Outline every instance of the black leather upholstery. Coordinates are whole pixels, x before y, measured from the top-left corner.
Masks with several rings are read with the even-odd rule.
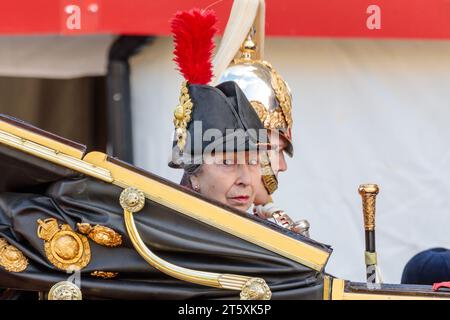
[[[56,268],[47,260],[44,250],[44,241],[37,236],[37,220],[53,217],[61,223],[68,223],[75,231],[77,222],[103,225],[114,229],[123,236],[123,244],[116,248],[103,247],[89,240],[92,253],[91,261],[81,272],[81,289],[85,298],[124,299],[147,299],[238,298],[238,292],[206,287],[185,282],[169,277],[148,265],[134,249],[126,233],[122,209],[119,203],[121,188],[77,173],[7,147],[0,147],[0,168],[6,175],[2,182],[0,190],[0,235],[23,252],[29,260],[29,267],[22,273],[7,272],[0,266],[0,287],[29,291],[47,291],[57,282],[67,279],[70,275]],[[237,274],[264,278],[273,292],[273,299],[321,299],[323,287],[322,274],[260,247],[147,200],[144,209],[135,215],[136,225],[147,246],[161,257],[173,263],[184,267],[212,272]],[[97,270],[119,272],[115,279],[93,278],[90,273]]]

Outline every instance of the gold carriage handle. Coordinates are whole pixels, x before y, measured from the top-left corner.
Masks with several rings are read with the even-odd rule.
[[[140,236],[135,224],[133,214],[142,210],[145,204],[145,194],[140,190],[132,187],[128,187],[121,192],[120,199],[120,203],[124,211],[124,218],[127,232],[137,252],[152,266],[162,272],[170,276],[180,280],[211,287],[240,291],[240,296],[241,300],[269,300],[271,297],[271,291],[264,279],[230,274],[223,274],[200,271],[186,268],[178,266],[164,260],[152,252],[145,244]]]

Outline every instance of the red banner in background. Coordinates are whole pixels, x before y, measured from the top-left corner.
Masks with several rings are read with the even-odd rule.
[[[103,11],[102,0],[91,1],[93,0],[60,0],[59,3],[60,23],[59,27],[61,31],[58,33],[68,34],[91,33],[95,33],[102,27],[99,23],[99,19],[101,15],[101,10]]]
[[[446,0],[272,0],[266,0],[266,33],[270,36],[347,37],[388,38],[417,38],[450,39],[450,1]],[[197,7],[204,8],[209,7],[215,10],[219,18],[219,28],[222,32],[227,21],[233,0],[58,0],[3,0],[0,5],[0,35],[43,34],[129,34],[169,35],[169,20],[176,11]]]

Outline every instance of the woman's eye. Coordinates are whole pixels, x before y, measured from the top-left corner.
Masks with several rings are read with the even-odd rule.
[[[234,165],[234,161],[231,159],[225,159],[223,163],[224,165],[229,166]]]

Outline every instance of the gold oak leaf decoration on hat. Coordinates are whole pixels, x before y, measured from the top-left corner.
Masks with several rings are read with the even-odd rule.
[[[175,108],[174,115],[174,124],[176,131],[177,145],[180,151],[183,151],[186,144],[187,130],[186,131],[187,126],[191,119],[191,115],[193,106],[193,104],[190,98],[187,81],[183,81],[181,90],[181,94],[179,100],[179,105]]]

